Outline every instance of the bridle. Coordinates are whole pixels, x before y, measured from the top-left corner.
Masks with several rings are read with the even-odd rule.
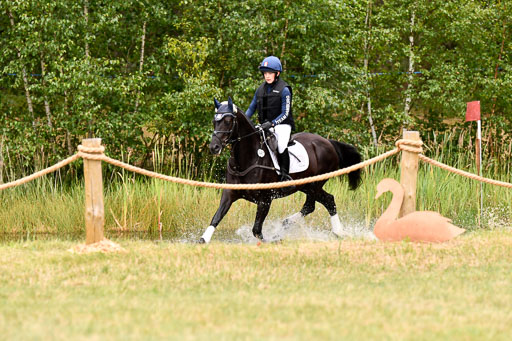
[[[236,144],[245,138],[256,134],[260,134],[260,149],[264,142],[264,133],[262,129],[258,128],[254,131],[243,136],[240,136],[233,138],[233,135],[238,125],[238,121],[235,113],[237,109],[234,106],[233,112],[216,112],[214,118],[214,122],[219,122],[228,116],[233,117],[233,122],[229,130],[214,130],[212,134],[212,141],[214,137],[220,142],[221,146],[221,151],[228,144],[232,146],[232,154]],[[230,164],[228,161],[227,169],[230,174],[241,177],[244,176],[256,168],[267,169],[275,172],[275,168],[273,167],[261,165],[257,163],[250,166],[244,171],[240,171],[236,170],[237,167],[235,166],[235,170]],[[226,140],[221,139],[217,134],[229,134]]]
[[[218,139],[221,143],[221,147],[224,148],[226,145],[231,144],[236,141],[240,139],[239,138],[235,139],[232,139],[233,133],[234,132],[238,122],[237,121],[236,115],[233,114],[233,112],[226,112],[222,113],[216,113],[214,117],[214,121],[219,122],[221,121],[227,116],[233,117],[233,122],[230,130],[214,130],[212,135],[212,139],[214,137]],[[216,134],[229,134],[227,139],[224,141]]]
[[[214,130],[212,134],[212,138],[214,137],[218,139],[221,143],[222,148],[229,144],[233,145],[238,142],[245,138],[255,134],[260,133],[260,129],[256,129],[255,131],[243,136],[241,136],[234,138],[232,136],[237,127],[238,123],[237,116],[233,113],[237,111],[235,106],[233,112],[216,113],[214,117],[214,121],[218,122],[222,120],[227,116],[233,117],[233,122],[230,130]],[[229,134],[227,139],[224,141],[216,135],[219,134]]]

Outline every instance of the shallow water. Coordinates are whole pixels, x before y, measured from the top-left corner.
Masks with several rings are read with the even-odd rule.
[[[303,220],[288,224],[283,224],[282,220],[266,220],[262,230],[266,242],[277,242],[285,240],[296,240],[325,242],[341,239],[330,231],[330,227],[314,221],[307,221]],[[158,242],[181,243],[197,243],[206,228],[196,229],[180,233],[172,232],[163,232],[162,234],[151,232],[118,231],[110,230],[105,231],[105,238],[119,240],[148,240]],[[23,233],[0,234],[0,243],[19,242],[34,240],[52,240],[85,241],[85,231],[78,231],[74,233],[59,234],[55,233]],[[212,241],[233,244],[256,244],[260,241],[252,235],[252,224],[245,224],[234,230],[223,228],[222,223],[212,236]],[[343,238],[375,239],[373,232],[361,222],[341,217],[341,221],[345,234]]]
[[[264,237],[264,242],[277,242],[285,240],[322,241],[328,241],[339,240],[340,238],[332,233],[329,227],[323,226],[314,222],[301,221],[288,224],[283,224],[282,220],[267,220],[264,224],[262,232]],[[252,224],[245,224],[234,231],[230,230],[223,230],[221,224],[212,237],[212,241],[241,244],[256,244],[260,241],[252,235]],[[345,233],[344,238],[353,238],[375,240],[374,233],[361,222],[346,220],[342,219],[342,224]],[[194,243],[200,238],[204,230],[192,233],[188,233],[178,238],[177,242],[188,243]]]

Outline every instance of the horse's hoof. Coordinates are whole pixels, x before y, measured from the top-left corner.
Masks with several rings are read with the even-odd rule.
[[[257,234],[253,233],[254,237],[258,239],[263,242],[264,242],[264,239],[262,233]]]
[[[206,243],[205,239],[201,237],[198,241],[197,243],[200,244],[205,244]]]
[[[287,231],[292,227],[295,222],[294,221],[287,218],[282,221],[282,231]]]

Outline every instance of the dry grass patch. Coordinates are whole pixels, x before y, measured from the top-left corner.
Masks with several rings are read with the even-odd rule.
[[[274,339],[315,340],[322,339],[437,340],[507,340],[512,333],[512,280],[512,231],[473,231],[449,243],[438,245],[347,240],[326,243],[292,241],[275,244],[249,245],[213,243],[209,245],[158,243],[143,241],[116,241],[127,251],[123,253],[70,254],[67,250],[73,246],[73,242],[51,241],[0,244],[0,327],[4,339],[198,339],[249,340]]]

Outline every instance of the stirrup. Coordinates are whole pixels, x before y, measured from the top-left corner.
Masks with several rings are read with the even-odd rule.
[[[291,181],[294,179],[287,173],[281,172],[281,176],[280,181]]]
[[[282,187],[280,189],[284,195],[286,195],[290,194],[296,190],[296,186],[294,185],[288,185],[290,186]],[[283,173],[282,171],[281,175],[280,182],[292,181],[294,179],[287,173]]]

